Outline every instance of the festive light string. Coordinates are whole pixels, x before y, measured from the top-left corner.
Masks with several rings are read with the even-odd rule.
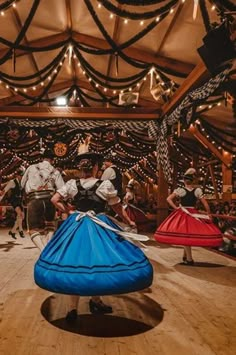
[[[33,91],[37,90],[37,86],[45,87],[47,88],[52,85],[45,82],[54,82],[60,72],[62,66],[64,62],[68,55],[68,52],[73,53],[73,48],[71,45],[61,51],[61,56],[58,57],[59,65],[57,61],[54,65],[53,65],[48,73],[44,74],[43,79],[38,79],[32,84],[14,84],[5,77],[4,73],[0,74],[0,84],[5,82],[5,88],[8,89],[13,90],[25,98],[30,100],[34,100],[36,96],[30,96],[27,94],[28,90]],[[155,68],[151,64],[149,71],[145,70],[141,79],[141,81],[139,78],[133,82],[133,85],[129,83],[125,85],[116,86],[106,85],[97,78],[89,71],[80,65],[81,69],[88,81],[92,84],[97,88],[100,86],[102,87],[104,92],[106,92],[110,89],[115,96],[114,98],[117,98],[117,91],[121,94],[127,92],[131,92],[140,88],[143,82],[147,81],[147,73],[151,74]],[[159,83],[164,87],[166,84],[166,89],[162,91],[160,97],[165,97],[162,95],[170,96],[171,92],[169,85],[173,88],[173,83],[171,80],[164,82],[162,78]],[[156,74],[158,79],[164,75],[156,68],[158,74]],[[71,96],[74,95],[74,91],[70,87]],[[73,59],[77,59],[78,51],[77,55],[73,55]],[[44,89],[45,95],[48,90]],[[20,79],[19,77],[15,77],[15,79]],[[36,101],[40,101],[38,97]],[[41,100],[43,96],[41,93]],[[23,76],[21,79],[24,80]],[[28,80],[28,77],[25,78]],[[19,90],[22,89],[22,91]]]
[[[144,149],[153,149],[153,151],[155,147],[155,143],[154,141],[153,145],[149,145],[152,143],[146,143],[146,144],[138,142],[137,144],[137,140],[133,138],[131,134],[127,131],[126,133],[127,137],[131,140],[131,142],[136,144],[139,145],[139,148]]]
[[[212,101],[205,104],[200,104],[202,105],[198,106],[198,110],[196,112],[196,116],[195,123],[199,125],[201,125],[201,116],[197,116],[216,107],[218,107],[222,105],[222,101],[224,100],[223,98],[220,100],[212,100]],[[186,128],[182,128],[182,130],[177,128],[174,132],[175,133],[173,134],[178,136],[181,131],[184,132],[186,131]],[[204,129],[203,130],[204,132]]]
[[[216,133],[214,133],[214,140],[212,140],[211,136],[208,132],[206,128],[202,124],[204,123],[201,123],[199,127],[202,134],[208,139],[210,139],[211,144],[215,146],[217,149],[222,150],[220,149],[225,149],[231,152],[231,153],[235,153],[234,152],[233,148],[232,150],[228,147],[224,146],[224,141],[222,145],[222,137],[217,138],[216,135]],[[227,144],[230,144],[228,141]]]
[[[102,4],[109,12],[108,17],[111,21],[112,20],[117,16],[123,18],[123,22],[126,26],[128,24],[130,20],[136,21],[138,20],[140,26],[144,26],[145,22],[145,20],[149,20],[155,18],[155,21],[158,22],[162,19],[161,18],[174,13],[174,7],[178,5],[178,0],[174,0],[170,1],[167,5],[161,8],[157,8],[156,10],[144,13],[132,13],[128,11],[119,9],[119,8],[115,6],[110,2],[106,0],[100,0],[102,1],[98,4],[97,8],[99,11],[102,7]]]
[[[13,156],[9,162],[5,165],[3,169],[0,169],[0,173],[1,173],[7,169],[10,167],[8,166],[12,166],[11,165],[14,161],[15,160],[15,156],[13,154]]]
[[[144,156],[142,154],[138,155],[134,155],[127,152],[128,151],[123,148],[123,146],[122,148],[120,144],[117,144],[117,148],[121,150],[124,154],[133,159],[140,159]]]
[[[0,12],[1,16],[4,16],[5,15],[5,11],[13,7],[14,8],[16,8],[17,4],[20,1],[18,0],[6,0],[8,1],[4,1],[4,3],[0,4]]]
[[[128,24],[130,20],[133,21],[139,21],[140,26],[143,26],[145,22],[143,21],[145,20],[152,19],[150,18],[156,17],[156,21],[159,22],[161,17],[162,16],[166,13],[170,15],[172,15],[179,4],[182,4],[182,7],[186,2],[186,0],[182,0],[175,2],[173,2],[173,6],[168,9],[164,10],[162,13],[157,16],[155,12],[159,10],[159,9],[145,13],[132,13],[128,11],[123,10],[123,11],[118,7],[114,5],[109,1],[105,0],[99,0],[98,2],[97,9],[101,11],[102,8],[106,8],[108,12],[108,16],[109,20],[114,20],[116,16],[123,18],[123,22],[126,26]],[[213,0],[213,4],[211,7],[211,12],[215,11],[217,12],[221,11],[221,10]],[[136,6],[140,5],[140,8],[142,6],[146,6],[146,2],[144,2],[141,6],[140,1],[136,1],[135,6]],[[198,0],[195,1],[198,2]],[[154,3],[151,4],[154,5]]]
[[[152,180],[153,183],[154,178],[153,180],[153,176],[147,174],[146,171],[145,172],[143,168],[140,164],[140,162],[138,162],[138,164],[136,166],[139,171],[140,169],[140,171],[145,178],[151,180]]]

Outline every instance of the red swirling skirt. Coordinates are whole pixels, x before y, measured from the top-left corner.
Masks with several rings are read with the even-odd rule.
[[[143,211],[131,204],[127,204],[127,205],[125,208],[126,212],[130,219],[136,223],[138,232],[140,232],[149,231],[150,227],[150,221],[147,217]]]
[[[190,214],[200,214],[197,210],[193,208],[186,208],[188,213],[185,212],[180,208],[170,214],[162,223],[155,232],[154,237],[157,241],[161,243],[178,245],[189,246],[216,247],[220,246],[223,240],[221,231],[213,223],[210,219],[196,218]]]

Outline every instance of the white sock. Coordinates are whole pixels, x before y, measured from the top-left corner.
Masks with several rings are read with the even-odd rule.
[[[33,233],[31,236],[30,235],[32,241],[39,250],[42,251],[44,248],[46,244],[43,243],[42,237],[40,233],[38,232]]]
[[[54,233],[54,231],[53,230],[49,230],[48,232],[47,230],[46,237],[46,242],[48,243],[51,239]]]

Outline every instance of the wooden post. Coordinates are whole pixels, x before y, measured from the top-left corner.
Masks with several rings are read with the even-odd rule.
[[[178,167],[176,163],[174,163],[173,166],[173,176],[172,183],[171,187],[172,185],[172,190],[177,187],[177,179]]]
[[[211,164],[210,163],[208,167],[210,172],[211,177],[214,190],[215,197],[217,202],[219,203],[220,201],[218,192],[217,187],[216,178],[215,180],[213,165]]]
[[[226,151],[223,151],[223,154],[224,158],[228,164],[227,165],[223,164],[222,165],[222,202],[227,201],[231,203],[232,197],[232,154]]]
[[[168,212],[169,206],[166,200],[166,199],[168,196],[168,184],[166,180],[165,179],[162,168],[160,166],[159,170],[158,183],[157,203],[157,226],[159,226],[162,222],[168,215]]]

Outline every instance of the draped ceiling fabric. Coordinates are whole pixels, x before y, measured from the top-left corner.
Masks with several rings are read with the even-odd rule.
[[[182,170],[193,161],[194,154],[202,153],[198,164],[214,158],[214,154],[197,142],[190,132],[185,132],[191,123],[195,124],[207,138],[222,153],[223,149],[231,153],[235,164],[235,127],[236,109],[235,66],[228,75],[227,70],[209,79],[213,74],[208,71],[198,52],[198,48],[202,46],[204,37],[219,24],[232,22],[232,17],[229,13],[236,10],[233,0],[202,0],[198,2],[197,15],[193,18],[194,1],[170,0],[148,0],[144,1],[132,0],[67,0],[18,0],[2,0],[0,4],[1,17],[0,28],[0,106],[1,110],[0,127],[0,173],[5,181],[8,177],[8,166],[13,174],[15,164],[36,162],[39,157],[40,148],[60,142],[67,144],[70,152],[64,157],[57,157],[58,161],[66,164],[77,154],[78,146],[85,139],[87,134],[92,133],[90,150],[98,150],[103,154],[113,151],[117,153],[119,168],[123,170],[127,169],[140,179],[146,181],[157,178],[156,169],[162,168],[165,178],[169,182],[174,166]],[[138,96],[138,102],[122,108],[131,114],[133,108],[152,109],[159,114],[158,120],[125,120],[125,115],[116,120],[96,119],[69,119],[59,114],[55,116],[54,106],[57,96],[65,96],[68,101],[68,109],[75,107],[81,109],[98,108],[115,110],[123,105],[122,94]],[[39,109],[47,107],[56,118],[27,118],[27,109],[32,106]],[[5,118],[2,111],[13,105],[26,113],[24,118],[8,114]],[[180,152],[180,157],[170,156],[170,152]],[[13,131],[15,127],[19,128],[19,134]]]
[[[164,116],[161,123],[153,120],[148,122],[140,120],[133,121],[123,120],[100,120],[102,121],[94,120],[74,120],[61,118],[46,120],[34,120],[26,118],[22,119],[7,118],[9,124],[12,125],[26,127],[30,128],[56,126],[63,124],[71,128],[77,128],[83,131],[87,131],[100,128],[106,128],[109,126],[114,128],[112,129],[134,130],[141,133],[144,129],[148,129],[149,136],[155,140],[156,140],[157,164],[157,172],[160,166],[168,183],[171,181],[171,169],[169,157],[168,142],[167,140],[168,126],[170,127],[177,123],[180,120],[186,121],[188,126],[193,118],[197,105],[212,95],[219,86],[226,78],[230,68],[229,66],[228,68],[209,80],[205,84],[189,93],[173,112],[169,115]],[[0,123],[5,123],[7,119],[0,119]]]

